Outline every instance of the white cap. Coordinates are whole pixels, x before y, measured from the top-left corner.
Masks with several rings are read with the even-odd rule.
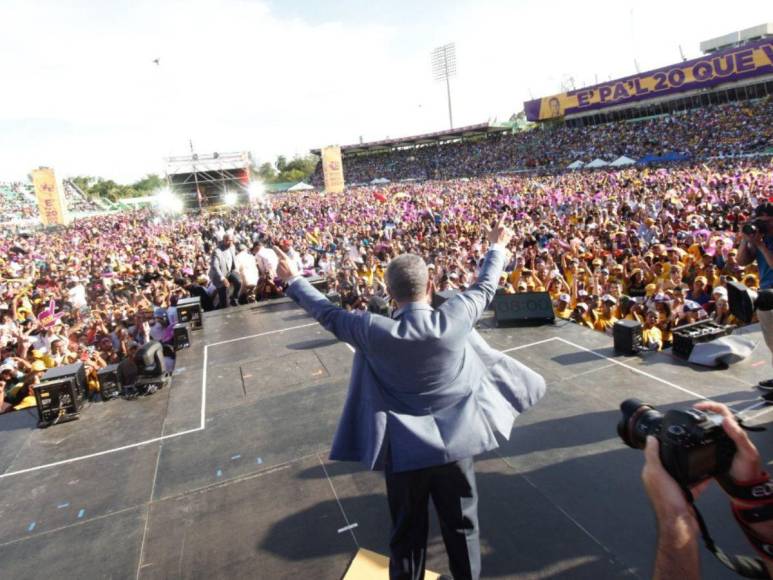
[[[563,301],[567,303],[569,303],[571,299],[569,295],[570,294],[562,293],[560,295],[559,293],[558,299],[559,301]]]

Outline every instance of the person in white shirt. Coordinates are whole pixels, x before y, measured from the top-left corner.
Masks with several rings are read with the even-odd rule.
[[[241,279],[242,284],[240,296],[240,300],[246,299],[248,301],[258,283],[259,274],[256,257],[248,249],[246,245],[242,244],[239,247],[239,251],[236,257],[236,269]]]

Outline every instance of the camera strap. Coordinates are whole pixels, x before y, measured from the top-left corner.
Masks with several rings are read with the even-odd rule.
[[[763,579],[770,579],[767,569],[760,558],[755,558],[742,555],[727,554],[720,548],[716,544],[710,534],[707,526],[700,512],[695,504],[693,495],[689,489],[685,487],[682,488],[689,503],[694,510],[704,544],[707,550],[713,554],[723,565],[737,574],[746,578]],[[739,521],[745,534],[748,526]],[[757,544],[750,538],[749,538],[755,546],[757,549]]]

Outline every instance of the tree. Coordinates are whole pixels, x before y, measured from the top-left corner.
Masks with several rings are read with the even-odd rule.
[[[286,157],[280,154],[277,158],[275,165],[278,172],[280,173],[284,171],[286,169],[287,163]]]
[[[163,188],[166,184],[164,180],[159,176],[155,174],[148,174],[142,179],[132,184],[130,189],[135,195],[127,195],[126,197],[136,196],[150,194]]]
[[[277,173],[272,164],[268,162],[264,162],[257,168],[256,174],[260,180],[266,183],[271,183],[275,180]]]

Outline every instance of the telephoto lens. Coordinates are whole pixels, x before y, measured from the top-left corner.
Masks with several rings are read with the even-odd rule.
[[[646,444],[646,436],[651,435],[656,436],[659,432],[663,417],[663,414],[650,405],[644,403],[640,400],[632,398],[624,401],[620,406],[623,415],[617,426],[618,434],[627,446],[637,449],[643,449]]]

